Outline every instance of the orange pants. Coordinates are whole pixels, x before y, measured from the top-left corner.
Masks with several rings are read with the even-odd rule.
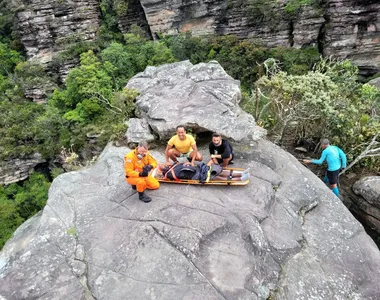
[[[127,182],[132,185],[136,185],[136,189],[138,192],[142,192],[146,190],[144,189],[158,189],[159,187],[159,183],[156,179],[151,176],[146,176],[148,177],[131,177],[127,178]]]

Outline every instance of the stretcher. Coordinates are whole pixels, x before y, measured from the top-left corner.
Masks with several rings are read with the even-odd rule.
[[[250,180],[248,179],[244,181],[222,180],[210,180],[207,182],[202,183],[198,180],[185,179],[173,180],[159,176],[158,175],[156,171],[156,169],[154,169],[151,173],[151,175],[155,178],[161,183],[171,183],[178,184],[199,185],[223,185],[243,186],[248,184]],[[227,170],[235,172],[242,172],[245,170],[242,168],[225,168],[225,170]]]

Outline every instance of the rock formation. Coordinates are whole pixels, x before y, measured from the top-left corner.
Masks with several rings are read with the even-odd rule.
[[[123,156],[129,149],[125,148],[107,147],[96,165],[80,171],[63,174],[56,178],[51,187],[47,204],[42,214],[33,218],[21,226],[0,254],[0,296],[8,300],[19,299],[141,299],[267,299],[271,294],[271,299],[379,299],[378,283],[380,279],[380,251],[345,207],[321,181],[289,154],[267,141],[261,140],[251,146],[237,147],[236,167],[251,167],[251,183],[243,187],[185,186],[162,184],[159,190],[150,192],[154,200],[149,204],[139,201],[137,195],[125,181],[123,169]],[[151,153],[160,161],[164,161],[163,148]]]
[[[37,153],[30,157],[24,158],[19,158],[1,162],[0,167],[0,184],[9,184],[21,181],[27,179],[33,170],[35,166],[41,163],[45,162],[45,160],[41,158],[41,154]]]
[[[20,8],[17,14],[17,25],[22,44],[24,45],[28,59],[35,60],[43,64],[50,62],[55,54],[60,51],[65,49],[74,42],[83,41],[94,41],[99,27],[99,1],[95,0],[84,0],[76,1],[68,0],[62,1],[50,0],[46,1],[40,0],[23,0],[24,6]]]
[[[251,181],[247,186],[206,186],[163,184],[158,190],[146,192],[154,199],[148,204],[139,201],[136,192],[126,183],[123,167],[123,156],[132,149],[108,145],[96,164],[90,167],[58,176],[51,185],[48,202],[42,213],[25,222],[7,243],[0,254],[0,299],[14,300],[23,299],[159,299],[163,300],[180,299],[275,299],[282,300],[305,299],[380,299],[380,252],[373,241],[338,198],[312,173],[292,156],[279,147],[260,137],[263,131],[239,110],[239,83],[228,77],[220,66],[214,62],[194,66],[187,61],[148,69],[133,78],[127,85],[138,87],[141,93],[136,105],[141,109],[141,124],[148,123],[160,137],[166,137],[179,121],[200,130],[217,131],[234,141],[235,167],[250,167]],[[150,151],[159,162],[165,162],[164,150],[162,146]],[[207,158],[207,145],[198,144],[200,151]]]
[[[360,179],[353,186],[353,190],[356,194],[360,196],[359,198],[354,200],[354,202],[351,207],[360,218],[364,221],[367,226],[376,231],[380,234],[380,176],[371,176]]]
[[[176,126],[182,124],[192,129],[194,133],[198,133],[208,131],[217,132],[226,137],[235,141],[243,141],[256,140],[265,134],[265,130],[257,126],[253,117],[241,109],[238,105],[241,99],[240,82],[230,77],[216,61],[194,65],[187,61],[176,63],[168,64],[157,67],[147,67],[145,71],[136,75],[128,82],[127,87],[137,89],[139,93],[136,104],[140,111],[142,117],[146,120],[150,127],[161,140],[169,139],[175,131]],[[135,126],[130,127],[130,131],[134,130]]]
[[[369,75],[379,72],[380,68],[379,24],[380,8],[378,1],[368,0],[333,0],[323,1],[324,4],[316,4],[305,6],[290,12],[286,10],[287,1],[225,0],[203,1],[204,0],[192,1],[133,0],[128,2],[128,10],[123,14],[118,16],[118,26],[124,34],[133,23],[140,25],[154,40],[160,34],[176,34],[192,30],[193,35],[222,35],[233,34],[242,39],[251,39],[270,47],[277,46],[291,46],[299,48],[311,45],[317,46],[324,55],[352,59],[355,64],[359,66],[363,75]],[[55,52],[63,49],[69,45],[71,40],[94,40],[99,26],[99,2],[94,0],[68,1],[58,1],[24,0],[24,6],[19,9],[17,23],[21,39],[29,58],[35,58],[42,62],[49,62]]]

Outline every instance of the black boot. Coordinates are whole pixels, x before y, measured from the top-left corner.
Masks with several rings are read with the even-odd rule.
[[[136,190],[136,185],[132,185],[132,189],[135,190]]]
[[[138,192],[139,194],[139,200],[140,200],[146,203],[150,202],[152,199],[148,196],[144,194],[146,193],[142,192]]]

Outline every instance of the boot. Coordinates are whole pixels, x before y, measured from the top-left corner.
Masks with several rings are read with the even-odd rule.
[[[136,185],[132,185],[132,189],[135,190],[136,190]]]
[[[146,203],[150,202],[152,199],[143,192],[138,192],[139,196],[139,200],[140,200]]]

